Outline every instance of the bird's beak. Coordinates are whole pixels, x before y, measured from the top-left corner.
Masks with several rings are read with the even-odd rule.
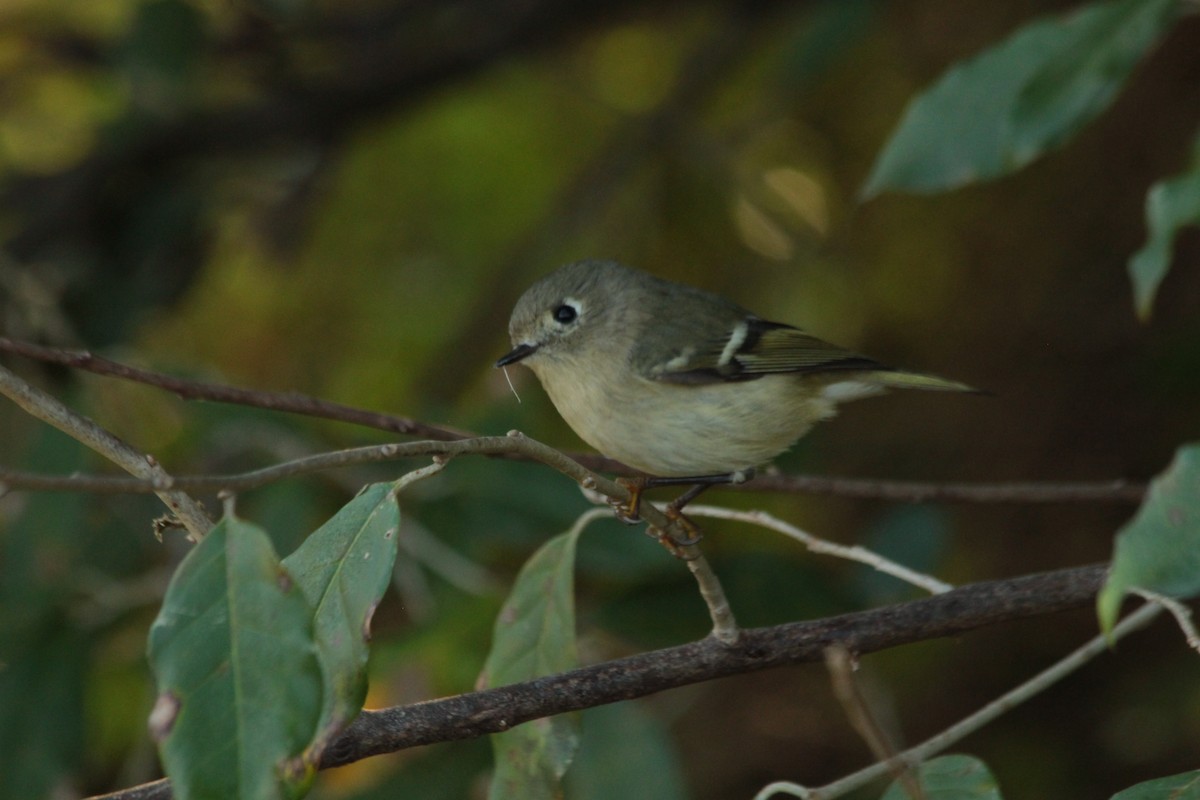
[[[524,343],[518,345],[512,350],[500,358],[495,363],[494,367],[502,367],[519,362],[538,351],[537,345]]]

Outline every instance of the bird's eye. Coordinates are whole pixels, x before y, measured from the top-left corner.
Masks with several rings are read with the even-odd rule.
[[[577,309],[570,304],[564,303],[555,308],[553,312],[554,319],[559,323],[565,325],[569,324],[577,319],[578,313]]]

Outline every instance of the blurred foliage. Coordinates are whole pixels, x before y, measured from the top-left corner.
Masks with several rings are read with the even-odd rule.
[[[1129,262],[1129,273],[1134,286],[1136,308],[1140,318],[1149,319],[1158,289],[1170,266],[1176,237],[1185,226],[1194,225],[1200,218],[1200,135],[1194,147],[1189,171],[1155,183],[1147,194],[1145,215],[1148,232],[1148,241]]]
[[[863,190],[868,197],[889,189],[939,191],[1009,174],[1064,143],[1111,105],[1135,66],[1173,24],[1180,9],[1177,0],[1120,0],[1091,4],[1068,16],[1047,18],[1021,28],[1015,35],[946,73],[934,87],[912,102],[900,127],[887,144]]]
[[[575,552],[582,527],[578,526],[550,540],[529,558],[515,578],[511,592],[497,615],[491,648],[477,684],[482,688],[498,687],[564,672],[579,667],[576,638],[574,594]],[[551,800],[562,795],[562,780],[579,747],[579,714],[563,714],[541,719],[492,736],[494,763],[489,800]]]
[[[1133,518],[1117,535],[1111,571],[1096,603],[1102,628],[1109,634],[1116,621],[1121,603],[1127,593],[1136,588],[1175,597],[1191,597],[1200,593],[1200,581],[1196,577],[1200,556],[1200,445],[1191,444],[1181,448],[1170,466],[1152,481],[1145,501]]]
[[[611,4],[345,1],[9,0],[0,9],[0,330],[15,337],[83,347],[173,372],[267,389],[296,390],[492,434],[515,427],[568,449],[579,445],[525,371],[513,370],[521,405],[489,363],[505,349],[509,306],[527,284],[564,259],[606,256],[731,295],[749,308],[885,360],[990,388],[996,398],[901,396],[851,406],[778,462],[786,470],[932,480],[1145,479],[1200,427],[1200,236],[1170,228],[1176,266],[1163,277],[1150,323],[1134,318],[1124,263],[1147,239],[1142,207],[1153,183],[1193,170],[1200,24],[1186,16],[1137,68],[1108,111],[1065,147],[1016,175],[938,197],[854,199],[907,103],[946,70],[1065,3],[958,4],[941,0]],[[153,701],[143,645],[169,575],[188,548],[174,536],[156,544],[148,522],[161,512],[153,498],[9,493],[0,510],[0,797],[74,796],[125,787],[159,774],[144,726]],[[536,465],[464,458],[407,492],[394,587],[376,613],[368,706],[400,704],[470,689],[483,665],[495,616],[521,562],[588,505],[567,480]],[[589,783],[632,742],[665,796],[744,797],[778,777],[821,783],[868,761],[833,701],[821,666],[743,676],[585,715],[576,781]],[[1150,778],[1195,768],[1200,704],[1194,660],[1165,624],[968,741],[1012,797],[1102,797]],[[956,582],[1007,576],[1105,559],[1130,509],[1118,505],[899,509],[881,502],[714,493],[714,501],[765,508],[823,537],[875,544]],[[179,473],[234,471],[381,437],[345,426],[181,401],[146,389],[5,360]],[[903,734],[915,741],[965,715],[1095,632],[1094,618],[1079,612],[863,659]],[[594,661],[704,635],[708,622],[687,571],[640,532],[604,522],[580,537],[576,586],[582,658]],[[746,624],[813,617],[891,600],[892,587],[849,566],[818,560],[759,530],[711,524],[705,547]],[[488,748],[473,741],[383,757],[319,775],[313,798],[485,797]],[[237,507],[287,552],[367,482],[393,477],[410,464],[340,470],[247,493]],[[101,471],[99,460],[0,403],[0,462],[44,472]]]
[[[927,798],[977,798],[981,800],[1002,800],[996,781],[983,762],[969,756],[949,755],[934,758],[922,763],[916,772],[915,778]],[[901,781],[894,781],[882,796],[882,800],[914,800]]]

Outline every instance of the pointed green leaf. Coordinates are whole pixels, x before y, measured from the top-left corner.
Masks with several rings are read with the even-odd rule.
[[[1034,22],[985,52],[949,70],[934,86],[911,102],[902,121],[883,149],[862,192],[867,198],[888,190],[935,192],[1005,175],[1018,169],[1062,142],[1108,107],[1137,62],[1175,19],[1179,0],[1118,0],[1090,5],[1068,15]]]
[[[184,559],[171,582],[158,617],[150,631],[149,658],[156,675],[159,695],[149,722],[176,797],[261,800],[302,796],[316,767],[306,750],[316,731],[323,700],[323,681],[313,636],[311,607],[277,558],[267,536],[259,527],[226,517]]]
[[[361,709],[367,690],[366,672],[370,620],[377,605],[390,583],[396,555],[400,514],[391,483],[380,483],[368,486],[311,535],[282,563],[299,585],[315,614],[315,631],[326,681],[326,702],[321,721],[321,739],[327,739],[351,721]]]
[[[1059,33],[1054,46],[1045,55],[1034,77],[1023,89],[1014,112],[1014,147],[1018,160],[1031,160],[1047,150],[1058,146],[1110,106],[1134,68],[1177,18],[1179,0],[1113,0],[1084,7],[1057,22]]]
[[[496,621],[492,648],[479,682],[481,686],[499,686],[567,670],[577,666],[573,593],[574,560],[579,527],[551,539],[525,563]],[[495,771],[489,795],[490,800],[506,799],[537,800],[562,797],[561,780],[578,746],[578,720],[573,714],[530,721],[506,733],[492,736],[495,759]]]
[[[1200,593],[1200,444],[1190,444],[1179,449],[1171,465],[1151,483],[1146,499],[1133,518],[1116,536],[1115,550],[1110,573],[1097,601],[1101,627],[1107,634],[1115,622],[1123,596],[1134,587],[1176,597],[1187,597]]]
[[[1200,800],[1200,770],[1147,781],[1123,790],[1112,796],[1111,800]]]
[[[1200,225],[1200,164],[1193,170],[1154,184],[1146,196],[1145,213],[1148,236],[1146,243],[1129,261],[1128,270],[1133,284],[1136,312],[1143,321],[1149,319],[1158,288],[1169,268],[1175,238],[1180,229],[1189,225]]]
[[[994,777],[986,765],[975,757],[964,755],[946,755],[920,763],[915,773],[927,800],[1001,800],[1001,795]],[[906,791],[902,782],[894,781],[880,800],[910,800],[910,794]]]

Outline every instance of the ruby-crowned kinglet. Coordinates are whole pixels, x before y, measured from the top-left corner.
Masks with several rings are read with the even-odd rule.
[[[584,260],[564,266],[532,285],[516,304],[508,327],[514,348],[495,363],[498,368],[521,361],[536,374],[560,414],[581,438],[604,454],[655,477],[682,477],[741,472],[755,467],[786,451],[816,422],[832,416],[839,402],[870,396],[894,387],[954,391],[975,391],[961,383],[892,368],[826,342],[792,326],[763,320],[721,296],[658,278],[611,261]]]

